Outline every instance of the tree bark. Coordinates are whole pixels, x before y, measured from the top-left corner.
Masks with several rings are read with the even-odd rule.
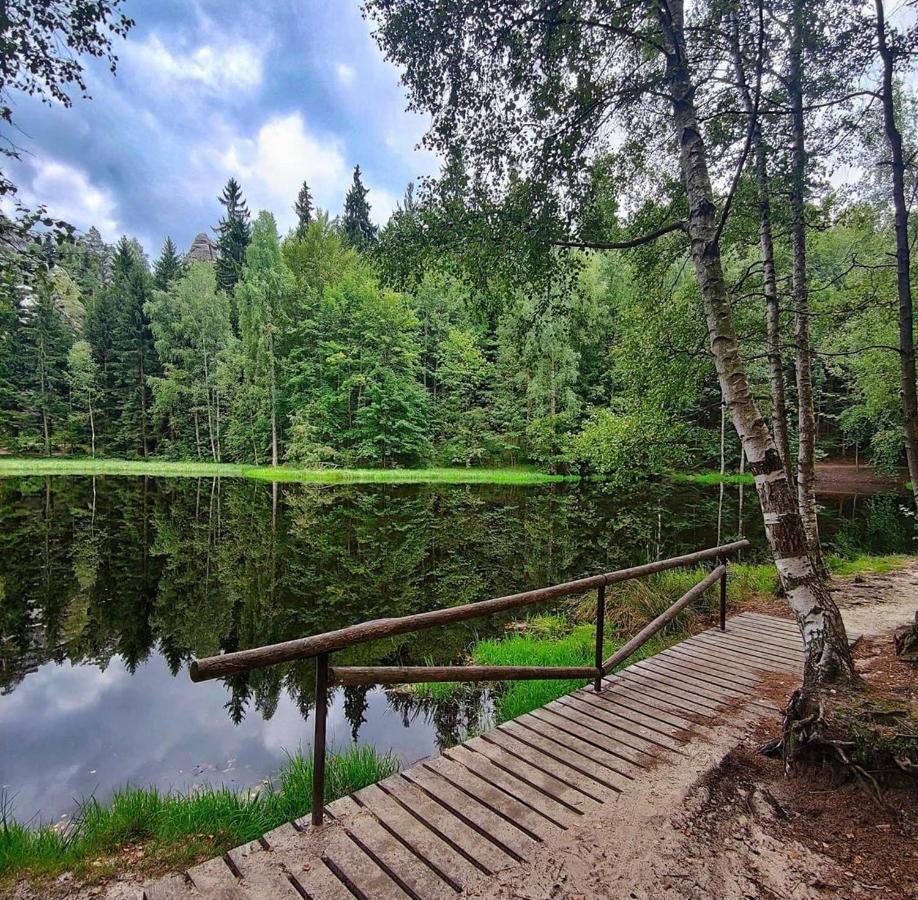
[[[916,391],[916,371],[912,296],[910,278],[909,214],[905,193],[905,166],[902,136],[896,120],[893,89],[895,58],[894,50],[888,45],[883,0],[875,0],[877,16],[876,21],[879,53],[883,63],[881,95],[884,118],[884,128],[891,155],[893,204],[896,241],[897,285],[899,321],[900,377],[900,392],[907,463],[916,505],[918,505],[918,395]]]
[[[804,0],[794,0],[792,16],[788,79],[788,89],[791,111],[792,153],[792,169],[790,183],[790,197],[793,251],[792,284],[795,306],[795,355],[798,419],[798,445],[797,478],[798,504],[807,540],[807,547],[820,579],[827,577],[820,546],[815,488],[815,416],[812,386],[812,361],[809,324],[810,315],[808,291],[805,204],[806,153],[802,82],[803,72],[803,28]]]
[[[808,553],[805,534],[793,490],[777,448],[752,393],[741,355],[722,267],[716,209],[707,165],[707,154],[697,116],[683,30],[683,0],[651,0],[661,28],[674,125],[689,208],[688,232],[694,269],[704,305],[710,344],[723,397],[753,473],[763,514],[766,535],[774,557],[780,580],[802,635],[805,655],[804,686],[810,688],[837,681],[856,679],[843,622]]]
[[[755,171],[759,222],[760,251],[763,265],[763,287],[766,309],[766,345],[772,406],[772,427],[776,444],[789,479],[792,479],[787,421],[786,392],[780,334],[780,312],[775,263],[770,190],[766,149],[763,140],[761,123],[756,105],[749,88],[739,29],[739,18],[733,9],[729,13],[730,35],[734,60],[735,80],[747,115],[750,119],[750,132]],[[764,61],[760,51],[756,58],[756,84],[760,79]]]
[[[91,438],[91,452],[92,458],[95,458],[96,452],[96,440],[94,420],[94,411],[91,391],[88,398],[88,407]]]

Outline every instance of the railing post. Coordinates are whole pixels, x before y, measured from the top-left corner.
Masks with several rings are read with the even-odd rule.
[[[327,697],[328,683],[328,653],[320,653],[316,658],[315,701],[314,711],[315,719],[315,729],[313,747],[313,780],[311,820],[313,826],[322,826],[324,815],[324,797],[326,746]]]
[[[720,599],[719,620],[720,630],[725,632],[726,622],[727,596],[727,561],[726,557],[722,557],[718,564],[723,566],[723,572],[720,579]]]
[[[597,692],[601,691],[602,683],[603,650],[604,638],[605,604],[605,583],[598,587],[597,604],[596,638],[595,651],[595,662],[597,674],[594,680],[594,688]]]

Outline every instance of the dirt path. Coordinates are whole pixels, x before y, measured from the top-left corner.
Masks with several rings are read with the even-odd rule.
[[[890,637],[895,628],[913,621],[918,607],[918,559],[914,559],[891,573],[835,579],[833,583],[833,597],[840,608],[847,631],[868,636]]]
[[[826,460],[816,464],[816,489],[818,494],[831,495],[866,494],[904,490],[907,477],[904,472],[892,476],[879,475],[867,464],[856,465],[850,460]]]

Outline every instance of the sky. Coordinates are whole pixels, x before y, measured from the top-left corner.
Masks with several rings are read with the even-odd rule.
[[[372,25],[361,18],[358,0],[274,0],[258,4],[227,0],[128,0],[124,9],[137,23],[125,41],[117,41],[118,71],[113,78],[105,65],[93,59],[86,64],[90,101],[74,97],[73,107],[49,106],[22,95],[12,98],[22,159],[8,167],[25,203],[46,205],[50,213],[84,230],[94,224],[110,243],[124,233],[138,238],[154,257],[168,234],[184,252],[199,231],[211,233],[223,210],[217,199],[228,177],[239,179],[253,217],[261,208],[272,211],[283,234],[294,222],[293,202],[305,178],[319,207],[339,213],[357,163],[370,190],[371,218],[383,225],[410,182],[439,168],[434,155],[416,148],[428,120],[406,110],[407,99],[396,68],[385,61],[372,38]]]

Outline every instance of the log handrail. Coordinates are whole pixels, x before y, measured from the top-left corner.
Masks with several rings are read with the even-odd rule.
[[[189,668],[191,680],[196,682],[233,675],[276,664],[309,658],[347,648],[355,644],[511,610],[600,587],[633,579],[679,567],[730,556],[751,546],[746,539],[736,542],[638,566],[576,580],[549,587],[477,602],[398,617],[376,619],[317,635],[251,649],[228,653],[192,661]]]
[[[233,675],[285,662],[316,657],[315,735],[313,745],[312,824],[321,826],[324,816],[324,787],[328,688],[330,684],[350,685],[542,679],[593,679],[595,690],[600,691],[603,677],[635,652],[685,608],[720,580],[720,628],[725,628],[727,558],[750,546],[746,539],[732,543],[613,572],[596,575],[545,588],[417,614],[373,620],[318,635],[192,661],[188,671],[193,682]],[[595,666],[574,667],[522,666],[354,666],[330,667],[329,653],[360,643],[514,609],[592,589],[598,589]],[[667,570],[715,559],[717,567],[603,662],[602,653],[606,586]]]

